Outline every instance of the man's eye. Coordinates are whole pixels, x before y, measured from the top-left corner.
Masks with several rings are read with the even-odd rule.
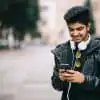
[[[79,31],[82,31],[80,30],[84,29],[84,27],[80,27],[76,29]]]
[[[69,31],[74,31],[74,29],[69,29]]]

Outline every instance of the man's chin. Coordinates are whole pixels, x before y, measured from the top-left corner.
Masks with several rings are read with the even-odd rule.
[[[82,41],[80,40],[76,40],[73,42],[79,43]]]

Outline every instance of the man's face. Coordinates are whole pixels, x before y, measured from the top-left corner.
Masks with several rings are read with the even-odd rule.
[[[76,22],[76,23],[69,24],[68,26],[71,38],[72,38],[72,41],[76,42],[80,43],[78,42],[86,41],[88,38],[89,25],[87,25],[87,26],[81,23]]]

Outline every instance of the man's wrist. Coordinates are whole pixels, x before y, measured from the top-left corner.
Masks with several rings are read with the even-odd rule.
[[[82,74],[82,79],[80,83],[81,84],[83,84],[85,81],[85,76],[86,75]]]

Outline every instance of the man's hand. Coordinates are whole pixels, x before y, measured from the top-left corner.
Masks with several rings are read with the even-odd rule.
[[[63,81],[65,81],[75,83],[80,83],[80,84],[84,82],[85,78],[84,74],[81,73],[77,71],[71,70],[63,71],[65,70],[59,70],[59,78]]]

